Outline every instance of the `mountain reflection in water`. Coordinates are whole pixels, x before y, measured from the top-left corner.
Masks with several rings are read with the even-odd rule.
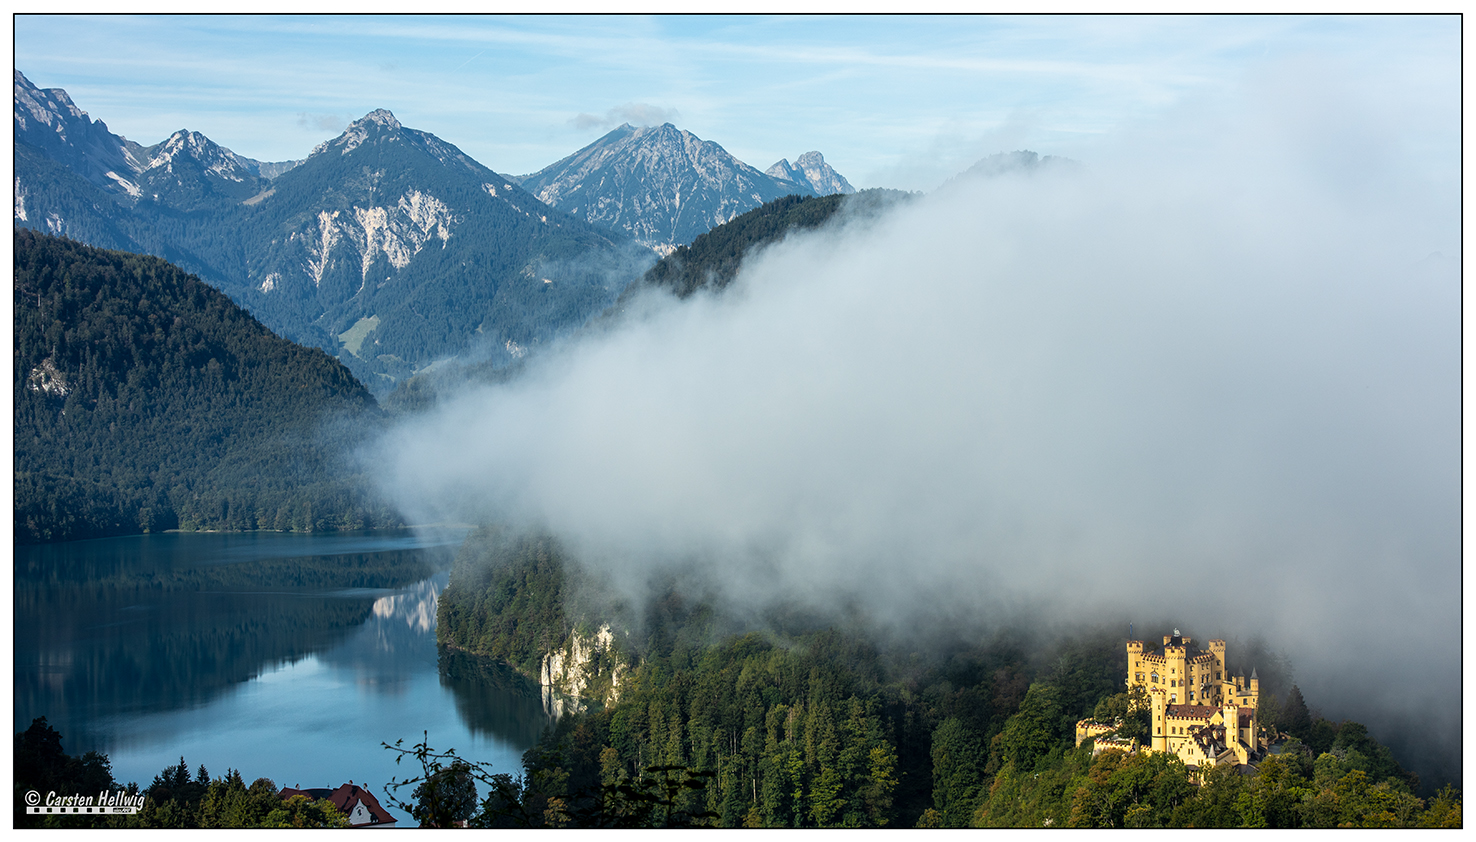
[[[435,537],[406,532],[324,536],[166,534],[17,549],[15,567],[15,729],[20,731],[41,715],[60,731],[69,755],[95,749],[110,754],[116,779],[144,784],[182,755],[192,767],[204,764],[215,775],[236,767],[247,780],[268,776],[280,785],[335,786],[352,778],[379,791],[392,775],[408,776],[379,742],[415,744],[427,730],[432,744],[514,773],[546,722],[537,688],[511,671],[456,652],[438,655],[435,638],[436,602],[461,535]]]

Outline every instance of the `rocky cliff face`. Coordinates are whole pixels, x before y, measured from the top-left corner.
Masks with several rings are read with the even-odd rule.
[[[64,90],[58,88],[38,89],[17,69],[13,77],[13,113],[15,138],[43,150],[52,158],[68,166],[92,183],[111,192],[127,191],[117,183],[131,176],[142,166],[135,149],[131,149],[125,139],[110,132],[101,120],[93,121],[86,112],[77,107]]]
[[[585,709],[591,704],[606,706],[618,701],[622,683],[628,675],[628,667],[615,650],[615,638],[607,623],[590,635],[583,635],[576,629],[564,646],[544,655],[539,676],[545,710],[553,716]]]

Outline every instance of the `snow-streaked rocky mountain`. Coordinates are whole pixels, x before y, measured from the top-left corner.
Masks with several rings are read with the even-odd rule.
[[[233,204],[263,192],[268,179],[260,177],[260,163],[243,157],[215,143],[201,133],[181,129],[157,145],[141,150],[142,165],[133,175],[132,183],[119,179],[118,184],[136,201],[148,201],[178,210],[192,210],[217,202]]]
[[[817,196],[855,193],[856,189],[842,176],[826,163],[822,154],[817,151],[811,151],[800,155],[792,166],[787,159],[782,159],[766,170],[766,174],[777,179],[787,180],[808,188]]]
[[[92,122],[61,90],[37,91],[17,72],[15,224],[64,235],[94,245],[162,256],[223,290],[277,334],[334,353],[373,390],[381,393],[414,372],[457,354],[514,359],[603,310],[655,257],[623,235],[559,212],[436,136],[402,126],[389,111],[373,111],[318,147],[299,164],[270,178],[269,166],[239,155],[196,132],[181,131],[146,149],[112,134],[99,122]]]
[[[470,350],[512,360],[602,310],[652,259],[626,238],[555,210],[437,136],[402,126],[390,111],[378,110],[351,124],[340,136],[318,146],[303,164],[272,181],[269,190],[240,204],[235,215],[250,239],[228,291],[267,321],[328,345],[376,391],[435,362]]]
[[[696,236],[770,200],[792,194],[813,195],[813,188],[766,174],[732,156],[719,145],[667,123],[653,128],[623,125],[571,155],[538,172],[516,178],[523,187],[543,201],[584,220],[630,233],[636,240],[663,254],[692,241]]]
[[[181,129],[160,143],[148,148],[111,132],[101,120],[93,121],[61,88],[38,89],[18,69],[14,71],[14,140],[36,147],[125,205],[151,201],[179,210],[191,210],[218,197],[230,203],[262,191],[259,183],[294,167],[298,161],[267,163],[246,158],[216,144],[200,133]]]

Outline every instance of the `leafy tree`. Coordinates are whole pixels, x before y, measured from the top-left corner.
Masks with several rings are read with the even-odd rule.
[[[1060,739],[1060,706],[1055,688],[1042,682],[1031,685],[1018,712],[1008,720],[1000,736],[998,748],[1001,762],[1015,766],[1021,772],[1031,770],[1039,759],[1045,756]]]
[[[112,776],[108,756],[90,750],[78,758],[64,754],[61,734],[49,725],[45,717],[37,717],[26,730],[15,735],[14,784],[15,806],[14,827],[59,826],[97,826],[102,822],[98,817],[32,815],[25,812],[25,793],[33,790],[43,796],[54,791],[60,795],[95,795],[102,792],[120,791]]]
[[[1429,828],[1458,828],[1462,827],[1460,792],[1450,784],[1441,789],[1430,802],[1427,810],[1421,817],[1419,826]]]
[[[456,757],[446,766],[433,769],[417,786],[413,793],[415,809],[410,812],[417,819],[422,827],[443,828],[461,826],[471,817],[477,806],[477,792],[470,764]]]
[[[270,779],[260,778],[247,787],[238,770],[230,769],[224,777],[211,781],[200,806],[200,826],[207,828],[246,828],[267,826],[268,817],[283,806],[277,787]]]
[[[1075,827],[1166,827],[1175,809],[1188,800],[1195,789],[1182,762],[1174,755],[1157,752],[1140,752],[1129,755],[1114,750],[1102,753],[1093,765],[1086,785],[1076,791],[1073,801],[1070,824]]]
[[[1136,739],[1140,745],[1148,745],[1151,734],[1151,705],[1143,685],[1136,685],[1126,692],[1104,697],[1097,705],[1092,714],[1092,719],[1097,722],[1106,724],[1121,723],[1115,732],[1116,736],[1127,739]]]
[[[934,732],[932,741],[933,765],[933,800],[938,819],[944,827],[967,827],[978,803],[987,753],[978,735],[956,718],[952,717],[943,721]]]
[[[348,818],[344,815],[327,799],[314,799],[298,794],[284,800],[264,818],[261,827],[276,828],[349,828]]]

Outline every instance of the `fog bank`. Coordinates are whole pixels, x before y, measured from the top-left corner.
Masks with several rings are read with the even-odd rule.
[[[1079,166],[953,183],[876,221],[795,236],[753,258],[724,296],[653,302],[640,318],[537,359],[516,382],[466,392],[396,429],[379,447],[388,489],[415,520],[495,521],[551,531],[619,588],[636,597],[654,573],[685,569],[741,607],[787,599],[858,607],[899,629],[941,617],[1008,618],[1027,608],[1038,622],[1177,618],[1197,638],[1262,636],[1292,657],[1298,683],[1326,714],[1370,721],[1422,710],[1455,740],[1460,720],[1460,272],[1458,102],[1452,85],[1405,89],[1378,72],[1305,61],[1277,65],[1214,100],[1189,103],[1100,147]]]

